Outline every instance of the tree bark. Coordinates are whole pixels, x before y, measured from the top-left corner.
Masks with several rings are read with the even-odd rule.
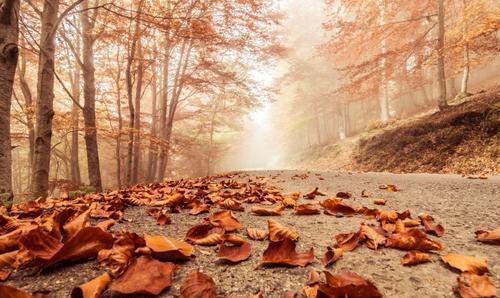
[[[117,183],[119,189],[122,185],[122,167],[121,144],[121,137],[123,128],[123,124],[121,108],[121,87],[120,83],[121,79],[121,72],[117,72],[116,82],[117,94],[116,102],[117,106],[118,122],[118,132],[116,138],[115,154],[116,156],[116,167]],[[119,56],[120,58],[120,51],[117,51],[117,65],[120,65]]]
[[[12,202],[13,195],[12,182],[12,161],[10,127],[10,118],[11,100],[15,74],[18,58],[18,42],[19,30],[18,26],[19,4],[19,0],[4,0],[0,5],[0,100],[0,191],[2,194],[1,200],[8,204]]]
[[[135,108],[134,132],[134,153],[133,162],[132,179],[132,183],[138,183],[140,164],[141,160],[140,156],[141,150],[141,99],[143,79],[144,67],[143,59],[142,54],[142,45],[140,40],[138,40],[138,49],[137,53],[138,57],[138,66],[136,80]]]
[[[152,71],[152,78],[151,87],[152,95],[151,118],[151,132],[149,149],[148,153],[147,172],[147,176],[146,178],[147,182],[152,182],[155,177],[158,153],[158,147],[156,143],[157,131],[157,77],[157,73],[156,64],[157,63],[153,62]],[[156,54],[156,47],[154,53]]]
[[[72,115],[71,150],[70,156],[71,180],[75,185],[81,185],[81,175],[79,161],[79,113],[80,107],[74,102],[80,103],[80,94],[81,90],[80,86],[81,72],[80,66],[77,61],[74,65],[74,69],[72,85],[72,95],[74,99],[71,115]],[[79,54],[80,51],[80,43],[77,41],[76,49]],[[79,59],[76,56],[75,59]]]
[[[438,36],[436,49],[438,57],[437,65],[438,71],[439,94],[438,105],[440,110],[444,109],[448,106],[447,102],[446,93],[446,79],[445,75],[444,54],[444,41],[445,27],[444,20],[445,16],[444,5],[444,0],[438,0]]]
[[[88,2],[84,1],[81,7],[85,10],[81,13],[82,33],[82,57],[83,65],[82,70],[84,86],[83,90],[84,96],[84,107],[83,111],[85,130],[84,138],[86,145],[88,169],[88,173],[90,185],[94,187],[98,191],[102,191],[102,185],[100,169],[99,156],[97,138],[96,115],[95,106],[96,96],[95,77],[94,56],[93,45],[95,40],[92,33],[95,22],[90,16],[90,10],[88,10]]]
[[[38,75],[37,94],[37,101],[34,162],[33,180],[32,182],[34,196],[47,197],[50,164],[52,127],[52,121],[54,114],[53,108],[54,92],[54,67],[55,45],[55,29],[59,5],[59,0],[45,0],[41,19],[42,24],[41,29]]]
[[[467,5],[466,0],[463,0],[463,12],[462,12],[464,20],[463,36],[464,40],[464,66],[461,85],[461,94],[465,96],[469,95],[468,94],[468,82],[470,71],[469,45],[468,40],[467,33],[468,29],[467,18],[466,13],[467,15]]]

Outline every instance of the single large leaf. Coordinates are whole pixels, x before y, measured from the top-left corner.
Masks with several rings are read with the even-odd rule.
[[[212,278],[205,274],[200,272],[192,272],[187,275],[180,289],[181,298],[218,298],[215,283]]]
[[[296,246],[295,242],[288,238],[284,238],[283,240],[275,242],[270,242],[266,250],[264,251],[262,261],[262,265],[268,265],[272,264],[279,265],[299,266],[303,267],[313,261],[314,257],[314,253],[313,248],[303,253],[297,253],[295,250]]]
[[[171,238],[163,236],[155,236],[145,235],[144,238],[146,242],[146,246],[150,248],[153,256],[158,259],[164,261],[184,261],[190,259],[193,251],[193,247],[188,243]]]

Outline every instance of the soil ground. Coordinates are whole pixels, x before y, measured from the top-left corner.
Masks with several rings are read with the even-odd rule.
[[[481,229],[493,229],[500,226],[500,177],[491,177],[486,180],[472,180],[453,175],[367,173],[363,174],[328,172],[319,173],[300,171],[266,171],[262,172],[247,172],[239,174],[236,180],[246,181],[257,176],[269,177],[269,183],[282,187],[284,192],[295,191],[305,193],[316,187],[333,197],[337,191],[348,191],[354,193],[348,204],[358,207],[366,206],[374,209],[373,198],[387,198],[387,205],[382,209],[391,209],[399,211],[410,210],[413,218],[422,212],[432,215],[437,223],[441,223],[446,230],[444,236],[437,239],[445,245],[445,250],[433,256],[433,262],[405,268],[400,262],[405,252],[387,248],[382,248],[376,251],[361,246],[352,252],[345,253],[329,270],[333,272],[352,271],[374,282],[385,297],[456,297],[453,291],[458,274],[450,270],[440,261],[439,256],[450,252],[487,258],[491,277],[498,289],[500,285],[500,253],[498,246],[483,244],[474,240],[474,231]],[[213,278],[222,297],[245,297],[262,291],[265,297],[281,297],[288,292],[296,292],[300,298],[309,271],[313,269],[320,271],[324,269],[320,260],[327,247],[334,244],[333,236],[339,233],[357,231],[361,222],[372,222],[358,216],[341,218],[325,215],[296,216],[289,208],[283,216],[273,218],[296,230],[300,236],[297,247],[298,252],[314,247],[315,261],[305,268],[274,267],[258,268],[263,252],[267,246],[267,242],[252,241],[252,256],[247,261],[234,265],[216,263],[216,247],[196,247],[194,260],[181,265],[174,275],[173,287],[159,297],[174,297],[179,294],[179,287],[186,274],[194,270],[199,270],[208,274]],[[64,266],[54,270],[40,273],[25,271],[15,272],[7,283],[30,291],[51,290],[51,297],[68,297],[72,288],[93,278],[103,270],[95,260],[80,264]],[[172,224],[162,226],[156,225],[154,219],[146,214],[146,207],[129,207],[124,216],[129,222],[119,223],[112,227],[113,231],[126,230],[140,234],[158,234],[183,239],[187,230],[195,224],[201,222],[207,214],[193,216],[184,211],[178,214],[172,214]],[[249,212],[250,207],[246,206],[246,212],[236,212],[236,216],[245,228],[252,227],[267,229],[267,217],[252,216]],[[397,192],[388,192],[377,187],[381,184],[395,184],[403,190]],[[292,179],[292,175],[309,173],[307,179]],[[362,189],[374,194],[372,198],[361,198]]]

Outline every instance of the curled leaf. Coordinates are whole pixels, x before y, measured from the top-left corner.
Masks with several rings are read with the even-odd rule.
[[[374,204],[379,205],[384,205],[386,204],[386,200],[384,199],[375,199],[373,202]]]
[[[444,245],[431,239],[426,236],[426,234],[416,229],[412,229],[403,233],[393,234],[388,237],[384,246],[388,247],[395,248],[403,250],[416,250],[423,251],[442,250]]]
[[[362,239],[362,234],[359,230],[358,232],[350,233],[344,233],[336,235],[335,237],[337,244],[338,248],[339,247],[344,251],[350,251],[354,250]]]
[[[155,236],[145,235],[144,237],[147,247],[151,248],[151,253],[154,258],[164,261],[182,261],[190,259],[193,251],[193,247],[187,243],[182,241],[167,237],[163,236]]]
[[[310,263],[314,258],[314,253],[313,248],[303,253],[297,253],[295,250],[296,245],[295,242],[288,238],[284,238],[283,240],[275,242],[270,242],[266,250],[264,251],[262,261],[262,265],[267,265],[274,264],[294,266],[299,266],[303,267]]]
[[[286,207],[282,204],[279,205],[273,208],[266,208],[262,207],[254,206],[251,208],[251,212],[255,215],[262,216],[278,216],[282,215],[283,211],[285,208]]]
[[[216,287],[215,283],[212,278],[205,274],[200,272],[192,272],[185,278],[183,283],[180,289],[181,298],[203,297],[204,298],[218,298],[217,294]]]
[[[308,193],[305,194],[304,197],[306,199],[312,200],[313,199],[317,196],[326,196],[326,194],[320,191],[318,187],[315,187],[313,190]]]
[[[203,213],[208,213],[210,208],[209,207],[207,204],[202,203],[197,200],[195,200],[192,204],[192,208],[189,213],[192,215],[197,215]]]
[[[487,275],[480,275],[469,273],[463,273],[457,278],[458,286],[457,290],[462,298],[473,298],[492,297],[496,297],[496,290],[495,286],[491,280]]]
[[[268,221],[269,239],[272,241],[278,241],[282,240],[286,238],[290,239],[294,241],[297,241],[299,237],[298,233],[289,228],[284,226],[277,222],[273,220],[269,219]]]
[[[352,197],[352,193],[348,192],[337,192],[336,197],[339,198],[344,199],[348,199]]]
[[[215,227],[210,224],[202,224],[191,227],[188,231],[185,238],[189,241],[196,244],[209,246],[218,244],[222,242],[222,235],[224,235],[224,229],[220,227]]]
[[[356,214],[356,209],[346,204],[340,199],[331,198],[320,202],[320,204],[325,210],[326,215],[327,214],[334,215],[341,214],[339,215],[351,216],[355,214]]]
[[[72,298],[91,298],[100,297],[101,295],[106,289],[111,281],[110,275],[107,272],[95,278],[88,282],[77,287],[72,290],[71,295]]]
[[[410,266],[427,262],[431,261],[431,257],[429,254],[420,252],[418,251],[410,251],[403,256],[402,261],[401,261],[404,266]]]
[[[208,218],[210,222],[211,223],[215,226],[219,226],[223,228],[225,231],[230,232],[240,229],[242,227],[240,223],[236,218],[231,211],[225,210],[224,211],[220,211],[213,214]]]
[[[219,250],[218,255],[219,260],[225,261],[233,263],[237,263],[245,260],[249,258],[251,253],[251,247],[250,243],[246,242],[241,244],[233,245],[226,245],[226,241],[219,246]]]
[[[383,296],[372,282],[365,279],[355,273],[349,272],[337,274],[333,274],[327,271],[324,271],[326,279],[326,284],[320,285],[319,292],[329,297],[339,297],[362,298],[378,298]]]
[[[320,210],[312,206],[314,205],[310,204],[302,204],[295,207],[295,214],[298,215],[309,215],[320,214]]]
[[[423,224],[426,232],[433,234],[439,237],[441,237],[444,233],[444,229],[440,224],[436,225],[434,224],[434,220],[431,215],[425,214],[420,214],[419,217]]]
[[[247,228],[247,233],[249,237],[250,238],[254,240],[259,240],[259,241],[267,239],[267,238],[269,234],[267,231],[255,228]]]
[[[322,263],[323,263],[325,267],[327,267],[335,263],[341,257],[343,253],[343,249],[341,248],[337,248],[327,247],[327,251],[325,253],[322,258]]]
[[[481,242],[493,244],[500,244],[500,227],[496,229],[491,231],[487,231],[481,230],[475,232],[476,236],[476,240]]]

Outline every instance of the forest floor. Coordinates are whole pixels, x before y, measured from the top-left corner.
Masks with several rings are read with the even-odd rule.
[[[315,201],[334,196],[338,191],[351,192],[353,197],[344,201],[353,206],[402,211],[409,210],[414,218],[420,213],[432,214],[436,222],[443,225],[445,232],[441,238],[430,236],[444,245],[444,249],[433,255],[431,262],[410,267],[402,266],[401,259],[406,252],[389,248],[369,249],[363,245],[350,252],[345,252],[341,258],[328,269],[333,272],[352,271],[373,282],[385,297],[456,297],[452,289],[456,286],[458,274],[444,265],[438,256],[453,252],[487,259],[491,278],[498,288],[500,284],[500,257],[497,246],[476,242],[474,232],[478,230],[491,230],[498,227],[500,215],[500,202],[499,198],[500,180],[498,176],[483,180],[466,179],[456,175],[367,173],[359,174],[329,172],[283,171],[242,172],[231,178],[244,183],[263,179],[287,192],[299,191],[303,194],[316,187],[326,193],[326,197],[316,197]],[[216,284],[218,293],[224,297],[245,297],[262,292],[264,297],[282,297],[286,293],[296,293],[299,298],[311,270],[323,271],[325,267],[321,264],[321,255],[336,241],[332,238],[337,234],[358,231],[361,222],[377,223],[359,216],[341,217],[322,214],[303,216],[294,215],[293,210],[287,209],[283,214],[272,218],[298,232],[300,238],[297,244],[297,251],[301,252],[314,247],[315,260],[306,267],[258,267],[261,262],[263,252],[267,246],[267,241],[251,241],[252,248],[249,260],[233,265],[216,262],[218,248],[195,246],[194,259],[183,264],[174,275],[172,288],[158,297],[174,297],[179,295],[179,288],[188,271],[199,270],[212,277]],[[68,297],[72,289],[102,273],[104,269],[92,261],[36,273],[24,270],[14,273],[6,283],[29,291],[51,290],[51,297]],[[110,228],[113,233],[124,230],[142,235],[147,234],[157,234],[183,239],[189,229],[206,218],[209,214],[191,215],[186,211],[170,215],[172,224],[157,225],[154,218],[146,214],[148,207],[128,207],[124,213],[124,220]],[[245,212],[233,212],[244,228],[240,233],[246,238],[245,230],[249,227],[267,229],[268,216],[255,216],[250,213],[250,206],[245,204]],[[401,190],[394,193],[378,188],[383,184],[395,184]],[[386,206],[378,206],[373,203],[374,198],[383,198],[387,200]],[[369,197],[360,196],[363,190],[373,194]],[[314,202],[300,197],[299,204]]]
[[[381,128],[368,131],[360,135],[332,144],[316,146],[309,151],[302,154],[298,157],[299,169],[332,170],[347,170],[367,172],[416,173],[452,173],[466,175],[494,175],[500,173],[500,85],[486,92],[476,94],[467,98],[451,101],[448,109],[444,111],[438,111],[403,120],[396,120]]]

